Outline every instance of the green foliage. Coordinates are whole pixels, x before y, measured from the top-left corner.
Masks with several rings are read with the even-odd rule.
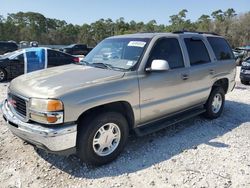
[[[69,24],[63,20],[47,18],[40,13],[30,12],[19,12],[15,14],[10,14],[5,18],[0,15],[0,40],[14,40],[18,42],[25,40],[30,41],[38,41],[42,44],[60,44],[83,43],[93,46],[95,45],[103,39],[110,36],[141,32],[169,32],[181,30],[198,31],[205,31],[216,32],[226,37],[234,47],[250,43],[250,30],[249,32],[250,24],[250,12],[237,16],[234,9],[230,8],[225,11],[217,10],[211,13],[211,15],[202,15],[197,21],[193,22],[187,18],[188,11],[185,9],[174,15],[170,16],[170,24],[168,25],[159,24],[154,20],[152,20],[147,23],[131,21],[127,23],[123,17],[122,17],[114,21],[111,19],[102,19],[90,24],[77,25]]]

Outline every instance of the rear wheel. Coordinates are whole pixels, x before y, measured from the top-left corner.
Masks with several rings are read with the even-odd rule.
[[[5,70],[1,68],[0,69],[0,82],[5,81],[7,78],[7,74]]]
[[[206,104],[205,105],[206,112],[204,113],[205,117],[209,118],[210,119],[214,119],[218,118],[221,114],[223,110],[224,106],[225,98],[225,93],[224,89],[220,87],[217,87],[213,89],[208,99]]]
[[[112,161],[119,155],[125,146],[128,137],[129,131],[128,125],[126,119],[120,113],[114,112],[106,112],[98,116],[91,120],[84,120],[80,123],[78,132],[77,141],[77,154],[82,161],[88,164],[95,165],[102,165]]]

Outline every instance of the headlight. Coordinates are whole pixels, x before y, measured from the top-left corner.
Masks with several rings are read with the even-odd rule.
[[[63,109],[63,104],[60,100],[48,99],[41,99],[33,98],[30,100],[29,107],[29,113],[30,119],[40,123],[49,124],[58,124],[63,123],[63,119],[64,111],[63,113],[64,107]]]
[[[242,66],[246,66],[246,67],[250,66],[250,62],[244,61],[243,63],[242,61]]]

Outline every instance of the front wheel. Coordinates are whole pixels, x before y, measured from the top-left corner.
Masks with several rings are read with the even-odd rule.
[[[205,117],[209,118],[210,119],[214,119],[218,118],[221,114],[223,110],[224,106],[225,98],[225,93],[224,89],[220,87],[217,87],[212,90],[208,99],[205,105],[206,112],[204,113]]]
[[[126,120],[122,114],[115,112],[107,112],[99,115],[92,120],[84,120],[80,123],[77,137],[77,154],[82,161],[88,164],[95,165],[102,165],[110,162],[116,158],[121,152],[125,146],[128,137],[129,131],[128,125]]]

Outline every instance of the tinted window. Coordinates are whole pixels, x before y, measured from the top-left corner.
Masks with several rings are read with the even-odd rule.
[[[60,56],[57,54],[59,53],[53,50],[48,50],[48,57],[53,58]]]
[[[24,62],[24,55],[22,54],[19,55],[15,58],[17,59],[21,62]]]
[[[217,60],[221,60],[234,59],[234,56],[232,52],[231,48],[225,39],[217,37],[209,37],[207,38],[214,52],[217,59]]]
[[[204,43],[200,40],[189,38],[185,38],[187,39],[184,39],[186,45],[190,60],[190,64],[193,65],[199,64],[206,63],[210,62],[210,58],[207,50]]]
[[[10,47],[15,48],[17,48],[17,44],[13,43],[10,43]]]
[[[70,58],[71,56],[64,53],[57,52],[59,57]]]
[[[156,59],[160,59],[168,61],[169,65],[171,69],[177,68],[184,67],[184,63],[182,54],[178,40],[174,38],[163,38],[165,39],[160,39],[156,44],[150,56],[149,61],[149,67],[152,62],[152,61]]]

